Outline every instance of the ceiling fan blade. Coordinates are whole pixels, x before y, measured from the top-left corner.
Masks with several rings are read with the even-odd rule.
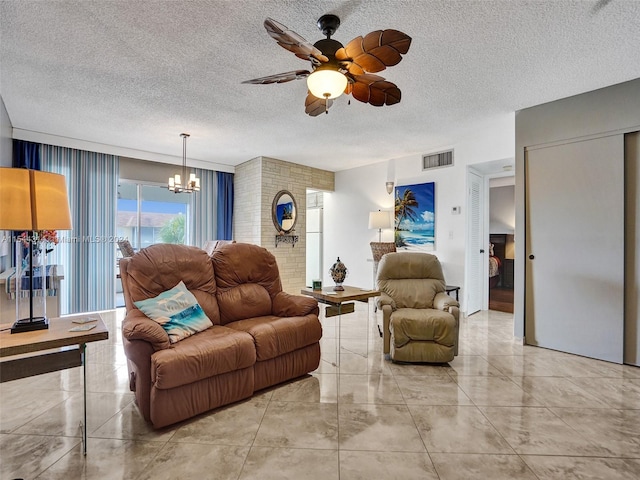
[[[283,83],[288,82],[293,80],[297,80],[305,78],[309,76],[310,72],[306,70],[297,70],[295,71],[291,71],[253,79],[241,82],[241,83],[246,84],[260,84]]]
[[[336,59],[342,62],[353,62],[346,67],[354,75],[358,75],[357,69],[354,64],[364,71],[374,73],[384,70],[386,67],[395,65],[402,60],[402,55],[408,52],[412,39],[408,35],[396,30],[388,29],[371,32],[364,37],[360,36],[355,38],[344,47],[340,49],[336,52]]]
[[[396,85],[380,76],[369,74],[363,75],[354,75],[353,78],[355,81],[352,86],[352,96],[357,100],[364,103],[368,103],[375,106],[392,105],[399,103],[401,99],[401,91]]]
[[[300,58],[307,60],[312,57],[322,62],[328,62],[328,58],[317,48],[301,36],[287,27],[268,17],[264,22],[265,28],[271,37],[275,39],[279,45],[295,54]]]
[[[333,100],[321,99],[316,97],[309,92],[305,100],[305,113],[311,116],[317,116],[323,113],[328,113],[328,109],[332,106]]]

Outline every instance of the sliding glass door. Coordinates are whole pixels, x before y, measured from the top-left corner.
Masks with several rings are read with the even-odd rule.
[[[129,239],[135,251],[159,243],[189,244],[189,194],[178,194],[171,192],[165,187],[135,183],[121,182],[118,189],[117,236]]]

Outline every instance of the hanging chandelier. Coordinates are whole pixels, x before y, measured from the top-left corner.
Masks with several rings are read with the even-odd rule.
[[[186,133],[181,133],[180,135],[183,139],[182,173],[183,174],[177,174],[169,178],[168,185],[169,190],[175,193],[191,193],[200,191],[200,179],[196,177],[195,173],[190,173],[189,177],[187,182],[186,148],[186,140],[190,135]],[[186,183],[182,184],[183,178]]]

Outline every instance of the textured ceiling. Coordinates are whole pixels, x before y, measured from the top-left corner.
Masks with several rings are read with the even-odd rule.
[[[636,0],[487,0],[467,1],[391,0],[311,1],[307,0],[131,1],[1,0],[0,5],[0,91],[14,128],[107,145],[181,157],[181,131],[191,133],[187,149],[188,158],[232,166],[262,155],[334,171],[446,147],[466,136],[477,124],[531,106],[640,77],[640,1]],[[277,45],[262,26],[265,18],[270,16],[313,43],[323,37],[315,22],[323,13],[337,14],[343,22],[333,38],[343,43],[373,30],[391,28],[405,32],[413,38],[411,48],[399,64],[379,73],[402,89],[402,102],[393,106],[373,107],[343,96],[336,100],[328,115],[309,117],[304,112],[306,81],[267,85],[240,84],[243,80],[298,69],[308,69],[310,64]]]

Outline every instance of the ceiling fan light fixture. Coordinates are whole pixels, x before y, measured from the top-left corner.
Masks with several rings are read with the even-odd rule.
[[[338,71],[333,69],[323,68],[317,68],[312,74],[307,77],[307,86],[312,95],[321,99],[331,99],[336,98],[344,92],[347,86],[348,81],[346,76]]]

